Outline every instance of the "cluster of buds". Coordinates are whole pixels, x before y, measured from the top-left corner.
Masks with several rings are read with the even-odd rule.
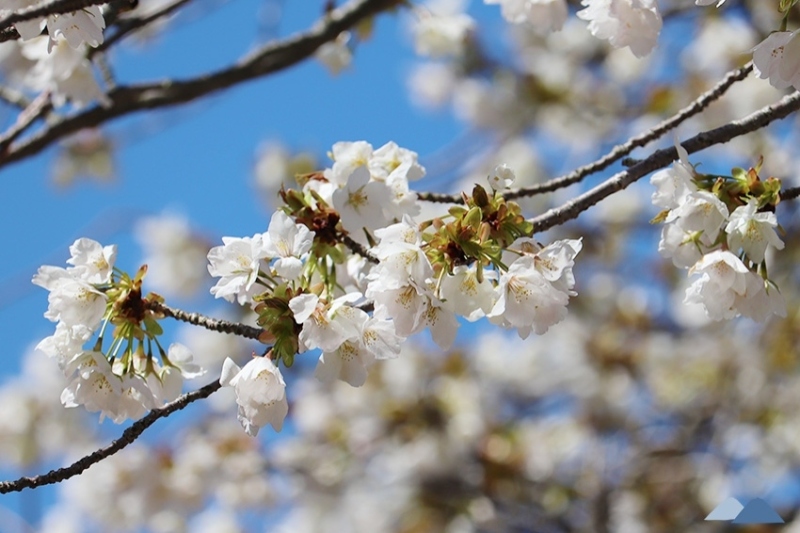
[[[782,249],[784,245],[776,231],[778,225],[774,210],[780,199],[781,181],[773,177],[763,180],[758,176],[763,160],[748,170],[734,168],[730,176],[700,174],[688,161],[688,153],[678,145],[679,159],[672,167],[656,173],[650,180],[658,189],[652,196],[653,203],[664,209],[653,219],[654,223],[664,223],[658,251],[665,257],[669,257],[677,267],[689,269],[689,275],[700,275],[686,291],[685,302],[702,304],[708,316],[715,320],[728,319],[742,315],[762,322],[773,314],[786,316],[785,303],[777,287],[768,277],[766,254],[769,248]]]
[[[153,293],[142,297],[141,285],[147,270],[143,265],[133,278],[115,267],[116,246],[103,246],[91,239],[81,238],[70,247],[69,268],[42,266],[33,278],[33,282],[49,291],[49,307],[44,316],[57,323],[55,334],[39,342],[38,349],[56,359],[70,381],[60,398],[66,407],[83,405],[91,412],[101,411],[101,419],[106,416],[119,423],[129,418],[138,418],[148,410],[174,400],[181,392],[184,378],[194,378],[205,372],[192,362],[192,355],[184,345],[173,344],[165,351],[158,338],[164,333],[157,320],[164,317],[153,310],[155,303],[161,303],[161,298]],[[84,348],[99,328],[99,334],[89,350]],[[109,336],[112,340],[105,349],[104,342]]]

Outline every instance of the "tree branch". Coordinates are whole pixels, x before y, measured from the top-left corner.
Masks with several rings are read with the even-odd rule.
[[[238,84],[288,68],[311,56],[321,45],[334,39],[343,31],[350,29],[362,21],[380,12],[399,5],[400,0],[356,0],[327,14],[310,30],[278,42],[269,43],[246,56],[230,67],[198,77],[181,81],[166,80],[160,82],[130,86],[120,86],[107,94],[111,103],[108,107],[95,107],[75,113],[44,127],[19,144],[11,146],[7,154],[0,158],[0,168],[8,164],[36,154],[56,140],[85,128],[95,127],[110,120],[139,111],[157,109],[188,102]]]
[[[598,160],[578,168],[566,175],[536,185],[507,192],[503,195],[507,200],[511,200],[554,191],[582,181],[586,177],[605,169],[637,148],[642,147],[657,139],[676,127],[689,118],[701,112],[709,105],[722,96],[733,84],[746,78],[753,69],[752,61],[742,67],[731,71],[716,85],[698,97],[690,104],[668,119],[639,135],[631,138],[624,143],[616,146],[609,152]],[[452,195],[432,193],[419,193],[418,198],[423,201],[442,203],[464,203],[460,195]]]
[[[800,197],[800,187],[792,187],[786,189],[780,193],[780,200],[791,200]]]
[[[263,329],[250,326],[243,324],[207,317],[198,313],[191,313],[170,307],[162,303],[145,300],[146,305],[151,310],[177,320],[189,323],[213,331],[237,335],[243,337],[257,340],[261,340],[267,332]]]
[[[107,49],[114,44],[130,33],[174,12],[176,10],[192,0],[178,0],[146,16],[133,18],[127,18],[121,21],[116,25],[117,30],[113,35],[109,36],[96,48],[89,51],[90,58],[96,53]]]
[[[616,174],[599,185],[556,208],[532,219],[535,232],[541,232],[575,218],[582,212],[614,193],[619,191],[648,174],[670,164],[678,158],[677,149],[673,148],[658,150],[648,157],[626,170]],[[727,142],[735,138],[760,129],[775,121],[783,118],[800,109],[800,92],[794,92],[773,105],[767,106],[742,119],[699,134],[682,143],[689,154],[702,150],[711,146]]]
[[[27,488],[33,488],[61,482],[78,475],[93,465],[116,453],[135,441],[142,433],[156,421],[184,408],[192,402],[208,397],[221,387],[218,379],[195,391],[185,394],[161,408],[155,409],[139,420],[135,422],[122,433],[121,437],[105,447],[97,450],[66,467],[53,470],[45,474],[32,477],[22,477],[13,481],[0,482],[0,494],[22,491]]]

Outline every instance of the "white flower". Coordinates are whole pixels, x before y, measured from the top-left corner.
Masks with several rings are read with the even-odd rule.
[[[675,222],[681,226],[684,230],[692,232],[697,231],[702,231],[710,244],[716,240],[722,226],[728,218],[729,214],[727,207],[719,198],[709,191],[699,190],[690,193],[682,197],[682,203],[670,212],[665,220],[667,223]]]
[[[370,174],[367,166],[359,166],[350,175],[345,186],[334,191],[332,197],[334,207],[340,215],[342,224],[347,231],[353,234],[354,238],[360,238],[363,233],[363,228],[372,229],[383,227],[387,222],[384,212],[384,208],[390,202],[391,196],[390,192],[385,183],[370,180]]]
[[[501,4],[501,11],[504,18],[508,21],[515,24],[528,23],[538,32],[543,33],[561,30],[568,17],[568,8],[565,0],[484,0],[486,4]]]
[[[495,272],[484,270],[484,280],[478,281],[476,265],[467,266],[463,265],[455,267],[452,275],[445,275],[441,280],[440,294],[445,308],[466,318],[470,321],[478,320],[490,312],[494,304],[495,296],[495,291],[491,281]]]
[[[344,341],[334,350],[323,352],[319,359],[314,375],[321,381],[326,383],[339,379],[355,387],[363,385],[366,380],[368,368],[373,364],[376,359],[386,359],[396,357],[400,351],[400,343],[404,339],[396,334],[393,323],[388,320],[380,320],[373,318],[367,318],[366,313],[352,314],[361,325],[358,336],[352,337]]]
[[[368,351],[372,353],[376,359],[388,359],[396,357],[400,352],[401,348],[401,344],[404,338],[396,333],[396,330],[393,322],[389,320],[383,320],[375,318],[369,318],[362,324],[360,339]]]
[[[107,297],[88,283],[75,277],[70,271],[59,267],[49,266],[41,266],[31,282],[50,291],[48,298],[49,306],[44,316],[54,322],[60,321],[69,326],[84,326],[93,330],[100,322],[106,310]]]
[[[748,204],[736,208],[731,215],[725,230],[728,235],[728,244],[730,249],[734,250],[743,249],[749,259],[755,263],[761,263],[764,259],[766,248],[771,245],[780,250],[784,248],[784,244],[778,236],[775,230],[777,226],[777,219],[775,214],[770,212],[757,213],[757,201],[751,200]]]
[[[532,256],[526,255],[519,258],[501,275],[499,287],[499,298],[488,316],[502,323],[507,323],[516,328],[523,334],[531,328],[538,334],[544,333],[553,325],[564,319],[567,313],[566,307],[569,300],[569,295],[553,286],[536,267]]]
[[[505,164],[500,164],[495,167],[487,179],[492,189],[496,191],[500,191],[508,189],[514,182],[516,178],[514,171]]]
[[[358,335],[361,327],[367,316],[365,312],[347,305],[361,297],[359,293],[351,293],[336,299],[329,304],[320,299],[317,294],[301,294],[289,300],[289,308],[293,313],[295,321],[303,327],[298,337],[307,349],[319,348],[326,352],[334,351],[347,339]]]
[[[754,73],[760,78],[767,79],[772,86],[779,89],[784,89],[790,86],[800,87],[800,37],[798,37],[800,30],[793,32],[775,32],[771,34],[763,41],[753,48]]]
[[[360,387],[365,383],[367,376],[367,368],[373,364],[375,357],[359,339],[347,339],[334,351],[326,351],[321,355],[315,370],[315,375],[321,382],[328,383],[340,379],[355,387]]]
[[[714,4],[716,1],[716,7],[719,7],[724,4],[726,0],[695,0],[695,4],[699,6],[708,6]]]
[[[657,172],[651,177],[650,182],[657,190],[651,196],[652,203],[657,206],[666,209],[674,209],[681,205],[684,199],[688,194],[697,190],[692,180],[692,175],[689,169],[683,164],[679,162],[675,162],[670,168],[661,170]]]
[[[676,223],[668,223],[663,226],[660,241],[657,249],[662,257],[671,258],[675,266],[681,268],[689,268],[702,258],[703,254],[711,243],[701,234],[686,230]]]
[[[375,236],[379,238],[379,243],[373,250],[375,255],[380,261],[378,267],[374,268],[369,277],[371,290],[376,291],[387,289],[394,289],[408,284],[410,281],[422,286],[433,273],[433,269],[421,246],[422,242],[420,233],[409,217],[405,217],[402,222],[375,231]]]
[[[66,261],[75,267],[69,270],[79,278],[90,283],[102,284],[108,282],[111,276],[117,253],[117,245],[103,246],[96,241],[86,238],[79,238],[70,247],[71,258]]]
[[[368,167],[373,178],[379,180],[387,180],[393,177],[402,177],[409,181],[421,179],[425,174],[425,169],[418,162],[418,154],[410,150],[400,147],[394,142],[390,141],[373,152],[368,162]]]
[[[53,15],[48,18],[47,24],[51,45],[55,42],[59,35],[63,36],[71,47],[77,49],[85,42],[95,48],[104,41],[103,30],[106,24],[99,6],[89,6],[78,11],[59,15]]]
[[[343,70],[351,65],[352,61],[352,54],[348,45],[350,38],[350,32],[341,32],[335,40],[325,43],[316,50],[316,57],[329,71],[332,75],[337,75]]]
[[[76,49],[85,43],[95,47],[103,42],[103,30],[105,26],[105,21],[99,6],[88,6],[74,12],[51,15],[45,18],[20,22],[14,24],[22,39],[26,41],[39,37],[46,24],[51,41],[55,41],[60,36],[64,37],[71,47]],[[3,8],[15,11],[39,4],[35,0],[5,0]]]
[[[354,142],[338,142],[334,144],[331,151],[328,155],[334,162],[331,169],[326,169],[324,174],[326,179],[335,185],[342,186],[346,185],[350,177],[357,168],[368,165],[373,153],[373,149],[371,145],[364,141],[358,141]]]
[[[208,253],[209,266],[208,271],[212,276],[221,278],[211,290],[211,294],[218,298],[223,298],[232,303],[236,298],[241,305],[251,301],[258,288],[255,284],[257,279],[262,259],[269,258],[264,246],[265,234],[258,234],[251,237],[240,238],[228,237],[222,237],[224,245],[212,248]]]
[[[424,328],[420,320],[420,316],[427,307],[427,291],[411,284],[388,288],[380,284],[380,278],[370,283],[365,297],[374,301],[375,309],[374,315],[379,318],[392,318],[398,334],[404,337],[408,337]]]
[[[184,345],[180,343],[171,343],[167,352],[167,358],[165,364],[178,370],[181,376],[186,379],[193,379],[202,376],[206,374],[206,370],[194,362],[194,357],[191,351]]]
[[[582,0],[581,4],[587,7],[577,13],[578,18],[589,21],[588,29],[596,37],[600,39],[608,39],[611,45],[616,48],[629,47],[635,56],[641,58],[649,54],[655,46],[662,24],[662,20],[655,0]]]
[[[431,335],[435,343],[443,350],[447,350],[451,348],[456,336],[459,325],[454,313],[444,307],[441,301],[429,291],[423,294],[425,296],[420,307],[416,328],[420,330],[426,327],[430,329]]]
[[[568,239],[554,241],[543,248],[534,255],[534,264],[538,271],[556,288],[573,297],[577,294],[572,290],[575,284],[575,278],[572,270],[575,258],[582,248],[582,239]]]
[[[752,272],[747,273],[747,281],[746,290],[744,295],[737,295],[734,306],[742,315],[759,322],[764,322],[773,314],[782,317],[786,317],[786,308],[785,301],[775,285]]]
[[[83,352],[83,344],[93,335],[93,328],[82,325],[69,326],[62,322],[58,322],[54,335],[45,338],[37,344],[36,349],[41,351],[49,357],[56,359],[61,367],[78,355]]]
[[[728,250],[717,250],[706,255],[690,269],[689,274],[702,274],[686,291],[684,303],[700,303],[705,307],[707,316],[714,320],[728,319],[733,318],[741,312],[736,306],[737,297],[745,295],[747,287],[747,277],[750,272],[741,260]]]
[[[82,404],[90,412],[101,411],[101,422],[104,417],[109,417],[116,423],[120,423],[130,418],[135,419],[141,417],[146,411],[155,407],[156,402],[154,396],[141,377],[130,374],[121,377],[114,373],[110,364],[102,353],[94,351],[87,351],[75,357],[66,368],[68,374],[77,373],[62,393],[61,400],[64,407],[75,407]]]
[[[280,371],[268,357],[254,357],[242,368],[235,364],[232,359],[228,358],[224,362],[220,381],[221,385],[234,387],[238,409],[238,419],[247,433],[252,436],[256,436],[260,428],[269,423],[277,432],[282,429],[284,419],[288,412],[288,403],[285,391],[286,385]]]
[[[474,30],[475,22],[471,17],[463,13],[458,13],[446,15],[440,15],[429,13],[421,13],[413,29],[416,53],[423,56],[427,56],[435,58],[461,55],[466,41],[470,32]]]
[[[109,105],[110,101],[94,77],[91,62],[85,57],[85,50],[71,48],[64,38],[60,37],[54,42],[46,37],[38,37],[22,44],[22,55],[37,63],[26,74],[23,80],[24,84],[33,90],[41,92],[47,90],[52,91],[54,104],[59,107],[69,101],[80,107],[96,100],[103,105]]]
[[[302,268],[301,257],[310,251],[313,241],[314,234],[304,225],[298,224],[282,211],[276,211],[271,219],[264,245],[264,249],[267,254],[278,259],[272,266],[278,275],[288,280],[294,280],[301,274]]]

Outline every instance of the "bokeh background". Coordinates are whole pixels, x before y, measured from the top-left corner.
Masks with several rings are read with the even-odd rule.
[[[304,532],[637,531],[725,531],[734,527],[702,520],[725,497],[763,498],[781,514],[791,532],[800,499],[800,376],[798,372],[798,219],[791,201],[777,207],[787,248],[772,258],[770,272],[787,300],[788,316],[762,325],[745,320],[709,324],[702,311],[681,304],[687,275],[659,257],[650,186],[644,180],[539,239],[584,237],[576,268],[577,290],[568,319],[543,336],[521,340],[482,322],[462,325],[455,349],[444,354],[424,335],[414,339],[399,358],[375,366],[365,387],[325,386],[313,379],[314,354],[305,354],[286,374],[291,405],[287,427],[279,435],[267,428],[255,440],[242,433],[226,391],[156,425],[135,445],[58,487],[0,496],[0,531]],[[116,438],[124,427],[59,405],[63,380],[55,364],[32,350],[54,327],[43,318],[47,294],[29,282],[41,264],[63,265],[71,242],[82,235],[119,246],[118,265],[132,273],[144,262],[150,266],[146,285],[176,307],[244,321],[249,317],[210,296],[204,254],[224,236],[245,236],[264,231],[277,201],[276,190],[296,172],[329,165],[326,153],[337,140],[365,140],[377,147],[391,140],[418,153],[427,173],[418,190],[467,191],[500,162],[515,168],[521,186],[540,182],[591,161],[619,142],[669,116],[748,58],[748,51],[778,24],[774,2],[730,1],[721,9],[695,7],[691,2],[659,2],[666,19],[657,50],[644,60],[595,40],[573,15],[563,30],[546,36],[505,23],[496,7],[477,2],[439,1],[377,17],[371,30],[355,39],[352,65],[335,75],[315,60],[179,108],[132,116],[82,134],[1,172],[3,203],[0,219],[4,242],[0,272],[0,372],[0,470],[5,480],[62,465]],[[154,33],[128,39],[107,56],[119,83],[188,77],[226,65],[257,45],[309,27],[324,11],[322,1],[197,0]],[[797,120],[792,117],[771,128],[691,157],[702,171],[725,173],[765,157],[762,174],[797,185]],[[415,52],[414,26],[425,12],[467,12],[477,24],[458,54],[433,59]],[[726,123],[778,99],[781,93],[751,75],[701,115],[678,128],[680,138]],[[226,355],[244,362],[255,347],[237,339],[170,323],[166,335],[187,344],[211,371],[195,385],[214,380]],[[566,190],[522,202],[530,217],[561,203],[619,169],[619,165]],[[0,117],[8,125],[16,115],[2,107]]]

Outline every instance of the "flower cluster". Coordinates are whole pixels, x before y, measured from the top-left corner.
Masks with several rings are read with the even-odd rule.
[[[158,296],[150,295],[142,299],[141,284],[146,271],[144,266],[133,278],[115,268],[116,246],[103,246],[95,241],[83,238],[74,242],[70,249],[69,267],[42,266],[33,279],[33,283],[49,291],[49,307],[44,316],[57,324],[55,333],[41,341],[37,348],[58,362],[70,382],[61,395],[62,403],[68,407],[83,405],[91,412],[101,411],[101,418],[107,416],[118,423],[130,418],[139,418],[148,410],[173,400],[180,394],[184,378],[193,378],[202,374],[203,370],[193,363],[191,353],[181,344],[173,344],[165,351],[157,340],[162,331],[156,320],[161,318],[147,308],[146,300],[157,300]],[[103,351],[104,334],[109,325],[114,326],[113,339],[107,352]],[[84,347],[99,328],[100,333],[90,349]],[[160,364],[152,352],[152,343],[158,347]]]
[[[760,164],[748,170],[734,169],[731,177],[698,174],[688,160],[688,153],[678,145],[679,158],[671,168],[657,172],[650,180],[657,189],[652,196],[653,204],[664,209],[653,221],[664,222],[658,251],[665,257],[669,257],[677,267],[690,269],[688,273],[700,275],[686,291],[685,303],[702,303],[709,318],[717,320],[734,318],[740,314],[762,322],[773,314],[785,316],[785,304],[775,284],[767,278],[765,255],[769,248],[781,249],[785,246],[776,232],[777,220],[773,210],[779,199],[780,181],[772,177],[762,182],[758,175]]]
[[[325,383],[338,379],[356,387],[365,384],[369,368],[378,360],[397,357],[406,338],[428,328],[436,344],[446,350],[453,344],[461,317],[470,322],[486,316],[493,324],[515,329],[523,339],[533,331],[543,333],[566,316],[566,307],[574,291],[573,260],[582,247],[581,240],[563,240],[543,246],[532,239],[532,226],[521,214],[518,204],[504,200],[503,193],[514,181],[514,171],[501,164],[488,178],[492,193],[480,186],[444,214],[422,222],[414,221],[419,209],[416,195],[409,190],[409,181],[422,177],[424,170],[417,162],[417,154],[391,142],[377,149],[364,141],[336,143],[331,151],[332,167],[298,177],[302,190],[281,190],[284,207],[273,215],[267,232],[244,238],[227,237],[208,253],[210,274],[220,279],[211,291],[215,296],[252,307],[272,347],[266,357],[256,358],[241,369],[230,360],[220,383],[235,387],[241,424],[252,434],[268,422],[278,429],[286,413],[285,386],[277,365],[292,365],[296,355],[313,349],[321,352],[314,375]]]

